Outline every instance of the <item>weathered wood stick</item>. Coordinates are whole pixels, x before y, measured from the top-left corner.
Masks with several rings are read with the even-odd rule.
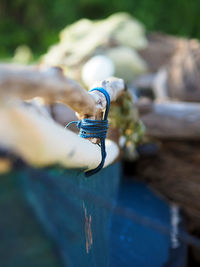
[[[106,101],[104,95],[98,91],[92,92],[90,95],[85,89],[75,82],[67,78],[57,69],[40,70],[35,67],[22,67],[14,65],[0,64],[0,93],[1,97],[0,106],[0,146],[5,148],[14,152],[30,164],[37,166],[44,166],[58,163],[64,167],[85,168],[91,169],[97,167],[101,160],[101,154],[100,147],[95,145],[90,142],[65,129],[40,110],[38,110],[32,105],[24,105],[16,99],[30,99],[37,96],[42,97],[49,103],[62,102],[77,112],[80,118],[85,117],[100,118],[106,106]],[[118,96],[121,95],[125,87],[123,80],[115,78],[111,78],[96,85],[103,87],[110,95],[111,101],[115,101]],[[106,166],[115,160],[119,154],[119,149],[116,144],[108,140],[106,144],[107,157],[104,166]]]
[[[31,66],[20,66],[9,64],[0,64],[0,91],[1,97],[17,97],[23,99],[29,99],[37,96],[42,97],[49,103],[62,102],[78,113],[80,118],[87,117],[99,117],[100,110],[104,110],[106,106],[105,96],[98,92],[94,92],[90,94],[81,86],[76,82],[65,77],[59,68],[41,69]],[[110,96],[111,101],[115,101],[118,96],[122,93],[125,87],[123,79],[112,78],[98,84],[107,90]]]
[[[53,68],[41,70],[35,67],[31,66],[20,66],[8,64],[0,64],[0,93],[6,97],[15,97],[23,99],[30,99],[37,96],[42,97],[49,103],[57,102],[61,102],[68,105],[74,110],[82,114],[88,113],[89,114],[93,114],[95,109],[95,104],[94,100],[79,84],[72,80],[65,77],[59,69]]]
[[[147,135],[158,138],[165,139],[183,139],[200,140],[200,103],[176,102],[169,101],[163,102],[152,102],[144,103],[139,101],[137,105],[141,114],[140,117],[144,123],[147,131]]]
[[[54,164],[58,164],[64,167],[73,168],[78,168],[91,169],[97,167],[101,160],[101,151],[100,147],[66,129],[57,123],[52,119],[43,115],[31,106],[23,105],[15,103],[16,104],[0,106],[0,146],[16,154],[26,162],[34,166],[39,167],[46,166]],[[119,155],[119,147],[113,142],[107,139],[106,148],[107,155],[104,167],[112,163]]]

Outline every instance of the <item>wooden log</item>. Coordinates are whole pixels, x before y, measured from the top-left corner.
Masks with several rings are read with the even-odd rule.
[[[183,139],[200,140],[200,103],[176,102],[169,101],[161,102],[140,101],[137,103],[140,113],[140,117],[144,123],[146,127],[147,135],[158,138],[163,139]]]

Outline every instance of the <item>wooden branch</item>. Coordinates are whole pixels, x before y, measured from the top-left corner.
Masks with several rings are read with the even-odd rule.
[[[99,116],[99,110],[105,110],[106,102],[103,95],[98,92],[94,92],[89,95],[84,88],[74,81],[65,77],[59,68],[41,69],[34,67],[20,66],[9,64],[0,64],[0,91],[1,97],[17,97],[23,99],[29,99],[37,96],[42,97],[49,103],[62,102],[78,113],[80,118],[87,117],[95,117]],[[115,101],[124,89],[124,82],[120,79],[112,78],[100,83],[110,94],[111,101]]]
[[[0,64],[0,93],[1,97],[0,108],[0,146],[12,151],[18,155],[27,162],[32,165],[39,166],[44,166],[54,164],[59,164],[65,167],[91,169],[97,167],[101,160],[101,154],[100,147],[78,136],[57,123],[45,112],[39,108],[38,110],[34,105],[23,105],[18,99],[30,99],[37,96],[42,97],[49,103],[62,102],[78,113],[80,118],[86,117],[101,118],[106,106],[105,96],[101,93],[97,91],[89,93],[77,83],[65,77],[60,70],[56,68],[41,70],[34,67],[25,67],[8,64]],[[110,95],[111,101],[115,101],[118,96],[122,94],[125,87],[123,80],[115,78],[111,78],[96,85],[103,87]],[[107,140],[106,145],[107,156],[104,167],[114,161],[119,156],[119,150],[117,145],[111,141]]]
[[[94,113],[95,107],[95,103],[92,97],[77,83],[65,77],[59,69],[55,68],[40,70],[36,67],[32,67],[0,64],[0,91],[1,95],[5,95],[7,97],[12,97],[14,96],[23,99],[29,99],[37,96],[42,97],[49,103],[58,102],[62,102],[81,114],[85,114],[86,112],[90,114]]]
[[[200,103],[176,102],[169,101],[163,102],[145,102],[141,101],[137,104],[141,115],[140,116],[146,127],[147,131],[147,135],[158,138],[165,139],[183,139],[200,140]]]
[[[124,93],[125,88],[125,84],[123,80],[118,78],[112,77],[109,78],[105,80],[101,81],[100,81],[94,84],[91,89],[93,88],[100,87],[104,88],[109,94],[110,98],[110,99],[112,102],[116,101],[119,96]],[[93,91],[88,94],[92,95],[95,100],[96,108],[97,109],[95,118],[97,119],[101,119],[102,117],[102,110],[105,110],[107,102],[105,97],[101,92],[97,91]]]
[[[66,129],[57,123],[52,119],[42,114],[32,106],[17,104],[13,105],[13,102],[10,106],[9,104],[0,107],[0,146],[15,153],[23,159],[27,163],[37,167],[55,164],[59,164],[64,167],[73,168],[78,168],[91,169],[97,167],[101,160],[101,151],[100,147]],[[104,167],[112,163],[119,155],[119,147],[113,142],[107,139],[106,148],[107,155]]]

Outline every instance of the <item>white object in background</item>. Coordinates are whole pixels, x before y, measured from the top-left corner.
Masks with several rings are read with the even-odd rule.
[[[103,55],[99,55],[93,57],[85,63],[85,64],[82,69],[82,79],[85,84],[89,87],[91,87],[95,82],[99,81],[104,80],[114,75],[115,69],[114,65],[111,59]]]

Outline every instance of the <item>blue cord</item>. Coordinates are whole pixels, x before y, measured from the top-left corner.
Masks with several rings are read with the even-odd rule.
[[[88,92],[97,91],[103,93],[106,98],[107,104],[105,114],[103,120],[99,120],[85,119],[78,121],[73,121],[69,123],[65,126],[65,128],[69,127],[71,124],[75,123],[77,124],[77,128],[80,130],[79,135],[80,137],[85,138],[99,138],[100,140],[101,153],[102,159],[100,164],[94,169],[90,170],[85,173],[86,177],[88,177],[96,173],[100,170],[101,170],[104,165],[105,159],[106,158],[105,141],[107,133],[107,131],[109,127],[108,121],[107,119],[110,106],[110,97],[106,90],[100,87],[96,87]]]

